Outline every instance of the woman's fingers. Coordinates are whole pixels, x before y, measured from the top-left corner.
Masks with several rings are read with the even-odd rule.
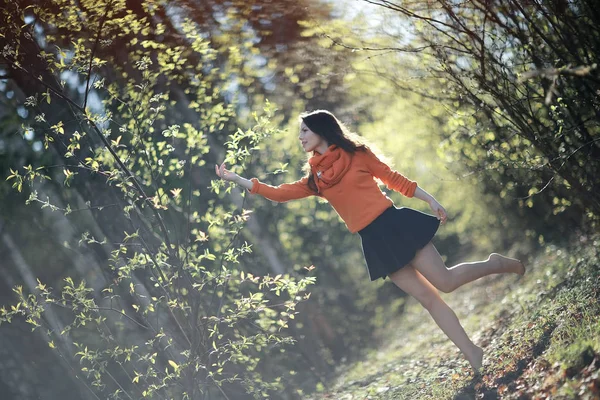
[[[220,165],[215,164],[216,172],[219,177],[223,179],[224,177],[223,168],[224,170],[224,163],[223,163]]]
[[[215,171],[218,176],[223,179],[224,179],[227,174],[228,171],[225,168],[225,163],[223,162],[219,167],[216,163],[215,166]]]
[[[230,174],[228,170],[225,167],[225,162],[223,162],[219,167],[216,163],[215,166],[215,171],[218,176],[222,179],[227,180],[231,180]]]
[[[442,207],[439,211],[439,213],[441,220],[442,223],[445,223],[447,218],[447,214],[445,210]]]
[[[215,165],[215,171],[218,176],[222,179],[229,181],[234,181],[237,175],[235,173],[231,172],[225,168],[225,162],[223,162],[220,166],[216,164]]]
[[[435,209],[435,213],[442,224],[445,223],[446,219],[447,219],[447,215],[446,211],[442,206],[438,204],[434,209]]]

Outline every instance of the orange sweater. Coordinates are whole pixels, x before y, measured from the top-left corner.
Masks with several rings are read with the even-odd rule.
[[[364,228],[384,211],[393,205],[393,201],[381,191],[374,178],[378,178],[391,190],[397,191],[408,197],[413,197],[417,184],[391,168],[380,160],[370,150],[364,151],[358,150],[353,154],[348,153],[332,145],[326,153],[313,157],[310,161],[315,179],[319,188],[319,194],[313,191],[307,186],[308,178],[304,177],[296,182],[283,184],[276,187],[261,182],[256,178],[252,178],[253,185],[250,193],[257,194],[276,202],[284,202],[316,195],[326,198],[346,224],[350,232],[354,233]],[[332,163],[325,163],[313,162],[313,159],[330,155],[329,152],[341,158]],[[326,178],[332,183],[328,187]]]

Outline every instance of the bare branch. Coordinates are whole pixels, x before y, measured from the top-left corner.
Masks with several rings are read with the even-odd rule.
[[[596,139],[591,141],[580,146],[570,154],[566,157],[565,157],[563,162],[555,171],[555,175],[553,175],[545,185],[541,189],[536,192],[524,197],[519,197],[516,199],[527,199],[534,196],[539,194],[545,190],[548,187],[555,177],[564,166],[567,162],[571,156],[572,156],[578,152],[585,147],[589,146],[600,140],[600,139]]]
[[[590,75],[592,71],[597,70],[597,65],[595,62],[594,64],[585,66],[580,66],[572,68],[571,69],[569,65],[563,68],[554,68],[538,69],[525,72],[519,80],[520,82],[536,77],[557,77],[561,75],[568,76],[580,77],[584,77]]]
[[[438,46],[434,44],[424,46],[414,47],[410,46],[406,47],[365,47],[367,46],[357,47],[348,45],[334,38],[326,33],[322,33],[322,36],[327,38],[331,40],[335,45],[354,51],[391,51],[411,53],[418,53],[423,51],[429,48],[444,47],[449,47],[447,46]]]
[[[439,33],[458,45],[460,47],[464,48],[463,52],[468,54],[472,53],[466,44],[458,38],[451,35],[450,32],[461,33],[465,33],[470,36],[473,36],[472,32],[459,29],[457,27],[440,20],[420,14],[418,14],[408,9],[397,4],[395,4],[387,0],[361,0],[367,3],[399,12],[407,17],[423,21],[426,23]]]

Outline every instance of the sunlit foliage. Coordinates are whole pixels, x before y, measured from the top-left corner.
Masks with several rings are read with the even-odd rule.
[[[22,315],[33,328],[43,330],[50,348],[58,352],[93,398],[197,398],[204,394],[245,392],[259,399],[282,387],[281,374],[265,373],[258,363],[294,341],[285,331],[298,303],[308,298],[305,289],[315,278],[296,279],[287,274],[256,276],[239,265],[244,256],[252,252],[252,245],[239,237],[251,211],[216,201],[233,187],[217,180],[203,179],[205,186],[195,184],[194,176],[211,169],[205,167],[210,151],[221,151],[226,161],[245,166],[263,140],[278,130],[271,121],[275,108],[269,103],[249,116],[246,129],[234,129],[237,87],[246,86],[260,77],[245,68],[250,55],[259,54],[252,31],[246,29],[235,8],[214,11],[222,29],[208,36],[205,26],[181,12],[190,5],[182,2],[167,9],[162,1],[146,1],[132,9],[126,1],[57,1],[30,4],[15,2],[2,11],[2,55],[8,75],[18,84],[25,98],[22,104],[34,119],[21,129],[34,135],[55,165],[43,164],[43,157],[34,165],[14,166],[6,178],[18,192],[29,191],[27,204],[48,208],[80,224],[81,233],[78,242],[66,244],[74,249],[106,252],[108,256],[102,287],[94,287],[81,278],[67,277],[53,285],[40,281],[26,292],[21,286],[14,288],[18,301],[1,312],[2,323]],[[54,199],[47,195],[49,186],[61,185],[61,195]],[[173,11],[173,18],[157,23],[154,16]],[[89,223],[82,214],[93,215],[101,227]],[[215,138],[226,139],[224,147],[216,147]]]

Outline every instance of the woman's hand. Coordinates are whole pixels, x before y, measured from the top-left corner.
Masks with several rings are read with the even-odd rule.
[[[220,167],[217,165],[215,165],[215,171],[217,175],[222,179],[227,181],[231,181],[241,186],[249,191],[251,191],[253,187],[253,182],[240,176],[233,172],[226,169],[225,167],[225,163],[223,162]]]
[[[447,219],[447,213],[443,206],[440,205],[436,200],[432,200],[429,204],[434,214],[441,222],[441,225],[445,223]]]
[[[225,163],[223,162],[220,167],[216,165],[215,164],[215,169],[216,173],[221,179],[234,182],[234,183],[238,183],[240,177],[235,173],[226,169],[225,167]]]

